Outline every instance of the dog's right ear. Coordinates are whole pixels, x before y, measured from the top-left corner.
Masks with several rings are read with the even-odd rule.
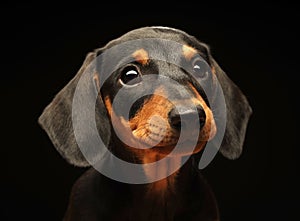
[[[94,90],[89,93],[95,93],[99,92],[100,83],[95,66],[89,67],[99,54],[101,53],[102,49],[98,49],[93,52],[88,54],[81,68],[72,80],[57,94],[49,105],[44,110],[38,121],[41,126],[47,133],[58,152],[70,163],[76,166],[85,167],[90,165],[83,155],[76,142],[73,129],[72,116],[72,107],[75,90],[78,83],[83,74],[89,74],[89,76],[94,76],[89,80],[93,81],[93,87],[87,87],[86,90]],[[98,128],[98,132],[103,139],[104,144],[108,144],[110,136],[110,128],[105,107],[102,100],[101,95],[98,94],[95,109],[96,113],[95,116]]]
[[[240,156],[242,151],[247,128],[248,122],[252,113],[252,109],[249,103],[247,98],[239,88],[226,74],[220,67],[215,60],[211,56],[211,62],[214,69],[214,72],[222,88],[224,95],[226,106],[226,113],[227,117],[226,128],[222,143],[220,151],[224,157],[231,159],[235,159]]]

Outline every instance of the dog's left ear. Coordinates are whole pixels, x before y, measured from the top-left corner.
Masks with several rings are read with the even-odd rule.
[[[222,88],[225,99],[227,116],[226,128],[224,137],[220,148],[220,152],[226,157],[230,159],[234,159],[238,158],[241,154],[246,132],[248,121],[252,113],[252,110],[245,96],[235,83],[231,80],[219,66],[215,60],[210,56],[210,62],[212,66],[213,71],[217,77],[218,80]]]
[[[73,128],[72,115],[72,109],[74,94],[79,81],[83,75],[88,76],[83,89],[89,94],[94,93],[97,98],[95,108],[95,118],[97,125],[99,125],[98,132],[103,139],[104,144],[108,144],[110,136],[110,128],[106,110],[101,97],[97,95],[100,85],[97,71],[95,65],[91,65],[102,50],[98,49],[88,54],[80,69],[72,80],[56,95],[51,103],[44,110],[38,121],[41,126],[47,133],[58,152],[71,164],[82,167],[90,166],[89,162],[85,158],[77,144]]]

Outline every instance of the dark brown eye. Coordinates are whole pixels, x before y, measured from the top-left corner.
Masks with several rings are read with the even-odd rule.
[[[141,76],[137,67],[133,65],[132,65],[125,67],[121,72],[120,79],[121,83],[125,85],[133,86],[141,82]]]
[[[209,72],[210,68],[206,62],[200,59],[195,59],[195,61],[193,63],[193,69],[196,76],[196,77],[204,79],[209,75]]]

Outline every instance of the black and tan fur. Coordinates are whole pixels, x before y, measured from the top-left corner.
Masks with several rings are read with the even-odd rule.
[[[128,52],[132,57],[134,61],[130,63],[140,75],[159,74],[164,75],[183,85],[186,90],[179,95],[175,86],[171,84],[171,89],[166,90],[164,85],[159,85],[155,88],[139,87],[128,87],[126,91],[128,97],[138,96],[144,90],[153,91],[152,95],[142,97],[132,106],[128,120],[117,110],[113,109],[112,103],[120,88],[127,86],[119,79],[125,67],[120,67],[104,82],[99,94],[96,107],[99,132],[111,152],[120,158],[132,163],[143,164],[153,162],[168,157],[168,161],[163,167],[145,171],[146,176],[151,178],[157,173],[166,173],[171,168],[179,164],[182,156],[186,154],[184,150],[173,156],[168,155],[176,144],[180,131],[177,126],[182,124],[174,115],[174,104],[188,109],[192,104],[200,108],[199,118],[203,125],[199,134],[188,131],[191,136],[199,136],[197,145],[191,158],[177,171],[164,179],[148,184],[125,184],[110,179],[91,168],[79,178],[73,187],[68,208],[64,220],[69,221],[82,220],[86,221],[109,220],[219,220],[218,208],[212,192],[198,169],[199,154],[218,129],[214,120],[216,116],[209,103],[203,89],[182,69],[164,62],[151,59],[149,48],[128,48]],[[160,27],[146,27],[134,30],[113,41],[109,42],[105,47],[98,49],[88,55],[80,70],[67,86],[61,90],[39,118],[39,122],[46,131],[57,149],[68,162],[74,165],[84,167],[90,166],[78,148],[73,134],[71,117],[72,99],[77,82],[88,65],[94,58],[115,45],[132,40],[147,38],[159,38],[173,41],[183,44],[181,48],[172,52],[187,64],[191,63],[195,56],[199,55],[205,60],[212,70],[211,75],[206,79],[212,86],[217,79],[220,83],[224,93],[227,109],[227,120],[226,131],[220,151],[227,158],[236,159],[241,153],[248,121],[252,111],[245,97],[239,89],[227,76],[221,69],[211,55],[208,46],[182,31],[176,29]],[[123,137],[136,141],[136,145],[150,145],[159,141],[152,149],[138,149],[124,144],[115,133],[111,125],[112,117],[118,119],[117,130],[122,131],[125,124],[129,123],[132,133]],[[103,63],[100,63],[95,71],[93,80],[99,87],[103,73]],[[166,50],[163,45],[153,46],[151,53],[160,52]],[[163,96],[157,95],[157,91],[176,100],[172,103]],[[166,123],[167,127],[162,127],[162,121]],[[114,56],[119,56],[117,52],[112,52]]]

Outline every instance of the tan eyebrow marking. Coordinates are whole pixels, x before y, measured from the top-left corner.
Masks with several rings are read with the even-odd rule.
[[[183,45],[182,48],[183,53],[184,57],[188,60],[191,60],[193,56],[197,53],[196,49],[194,49],[194,48],[187,45]]]
[[[143,65],[147,65],[149,62],[149,56],[147,51],[142,48],[140,49],[135,51],[132,55],[135,59],[138,62]]]

